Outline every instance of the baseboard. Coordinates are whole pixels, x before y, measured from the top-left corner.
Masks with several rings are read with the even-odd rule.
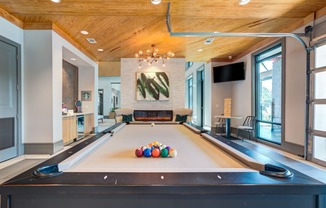
[[[55,143],[33,143],[23,144],[24,146],[24,154],[53,154],[63,149],[64,145],[63,146],[63,141],[59,141]]]

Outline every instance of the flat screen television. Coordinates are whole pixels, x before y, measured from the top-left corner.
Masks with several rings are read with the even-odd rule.
[[[238,63],[221,66],[215,67],[213,69],[213,73],[214,83],[226,82],[231,81],[245,80],[245,73],[244,62],[240,62]]]

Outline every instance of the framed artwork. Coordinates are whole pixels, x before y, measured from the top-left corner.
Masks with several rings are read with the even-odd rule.
[[[136,75],[136,100],[169,100],[169,74],[165,72],[138,72]]]
[[[84,101],[91,101],[91,91],[81,91],[81,100]]]

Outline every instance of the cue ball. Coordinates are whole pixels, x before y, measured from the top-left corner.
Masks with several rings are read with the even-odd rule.
[[[154,127],[156,125],[153,123],[151,123],[151,126]]]
[[[173,158],[177,156],[177,150],[172,148],[171,148],[169,152],[170,157],[172,157]]]
[[[138,157],[142,157],[143,153],[143,151],[142,150],[137,148],[135,151],[135,155]]]
[[[151,150],[150,149],[146,149],[143,151],[143,155],[146,157],[151,157]]]

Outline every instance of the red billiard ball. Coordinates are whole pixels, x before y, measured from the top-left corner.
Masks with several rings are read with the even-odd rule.
[[[142,157],[143,153],[144,152],[140,149],[138,147],[135,151],[135,155],[138,157]]]

